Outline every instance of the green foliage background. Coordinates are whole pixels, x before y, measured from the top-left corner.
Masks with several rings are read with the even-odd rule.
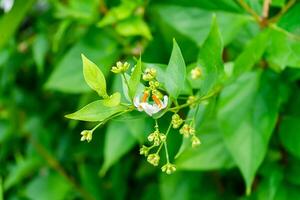
[[[39,200],[82,199],[257,199],[295,200],[300,198],[300,2],[296,0],[273,0],[269,6],[263,6],[270,1],[256,0],[148,0],[64,0],[15,0],[12,10],[6,13],[1,10],[0,23],[0,199],[35,199]],[[81,52],[99,66],[106,77],[109,94],[121,87],[119,79],[109,71],[117,60],[127,60],[132,63],[141,53],[143,65],[157,67],[161,79],[171,75],[176,82],[176,73],[169,68],[164,72],[159,70],[167,65],[171,54],[173,37],[177,41],[187,65],[187,83],[181,83],[186,90],[178,91],[172,82],[166,82],[166,87],[176,96],[180,93],[190,94],[192,90],[205,94],[215,90],[219,93],[200,106],[196,121],[196,131],[202,142],[198,149],[189,148],[179,134],[170,132],[169,148],[177,168],[176,174],[166,175],[157,168],[152,167],[138,153],[139,146],[144,143],[147,135],[152,131],[154,121],[149,118],[130,116],[111,121],[96,131],[90,143],[80,142],[80,130],[92,128],[94,124],[67,120],[64,116],[99,98],[85,83],[82,71]],[[203,76],[198,80],[191,80],[190,71],[196,66],[202,66]],[[177,66],[179,56],[172,54],[171,65]],[[165,126],[164,117],[160,123]]]

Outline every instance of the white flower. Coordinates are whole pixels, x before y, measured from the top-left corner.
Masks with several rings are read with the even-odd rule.
[[[134,104],[136,108],[140,111],[145,111],[149,116],[153,116],[152,115],[167,107],[168,101],[168,96],[165,95],[162,102],[160,99],[159,102],[155,102],[152,104],[151,104],[147,102],[141,102],[140,100],[140,96],[136,96],[134,99]]]
[[[8,12],[12,9],[14,2],[14,0],[4,0],[0,1],[0,8],[1,8],[5,11],[3,12]]]

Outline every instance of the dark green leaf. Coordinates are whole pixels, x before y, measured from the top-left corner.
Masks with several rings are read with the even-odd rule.
[[[133,71],[129,80],[129,91],[131,99],[133,99],[136,94],[136,92],[140,83],[141,75],[142,73],[142,69],[141,64],[142,66],[141,60],[141,56],[137,63]]]
[[[250,73],[246,73],[241,76],[232,84],[224,88],[219,99],[218,112],[218,116],[226,145],[231,154],[243,175],[247,187],[247,191],[249,194],[256,171],[264,159],[268,145],[269,140],[275,125],[278,113],[279,102],[278,91],[273,89],[278,87],[277,85],[276,79],[267,73],[261,75],[261,72],[252,72]]]

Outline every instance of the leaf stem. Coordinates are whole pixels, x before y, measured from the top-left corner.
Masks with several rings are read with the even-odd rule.
[[[276,23],[291,7],[295,4],[296,0],[289,0],[287,4],[284,5],[286,6],[283,6],[280,12],[269,20],[270,23]]]
[[[259,25],[261,22],[261,18],[248,4],[243,0],[237,0],[237,1],[241,7],[245,9],[248,13],[252,15],[253,17],[257,22]]]
[[[78,191],[84,199],[93,200],[94,200],[94,197],[93,197],[83,188],[76,182],[75,181],[73,177],[69,176],[63,167],[55,157],[51,155],[51,153],[47,151],[47,149],[43,147],[43,146],[30,136],[29,139],[32,144],[38,153],[45,159],[49,166],[59,173],[62,176]]]
[[[269,15],[269,9],[271,2],[271,0],[264,0],[262,14],[263,19],[267,19]]]
[[[130,90],[129,83],[125,75],[125,73],[122,73],[122,76],[124,80],[128,90],[128,92],[129,98],[131,95],[130,94]],[[130,97],[131,101],[132,101],[132,100]]]

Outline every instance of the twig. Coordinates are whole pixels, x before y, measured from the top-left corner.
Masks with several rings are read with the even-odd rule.
[[[282,8],[280,12],[269,20],[270,23],[276,23],[282,16],[283,15],[295,4],[296,0],[289,0],[287,4]]]
[[[264,0],[263,8],[262,13],[262,15],[263,19],[267,19],[269,15],[269,8],[272,0]]]
[[[261,18],[248,4],[243,0],[237,0],[237,1],[240,5],[242,7],[250,14],[252,15],[259,25],[261,22]]]
[[[61,165],[58,160],[53,157],[45,148],[34,139],[31,136],[29,139],[32,144],[38,153],[46,160],[50,167],[51,167],[55,170],[69,182],[81,195],[84,199],[90,200],[94,200],[94,197],[93,197],[83,188],[77,183],[75,181],[72,177],[70,177]]]

